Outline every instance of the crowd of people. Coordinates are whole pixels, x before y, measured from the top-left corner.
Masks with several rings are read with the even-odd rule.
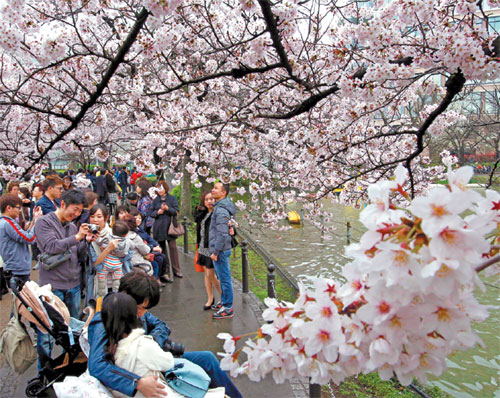
[[[134,282],[134,288],[127,291],[135,300],[137,314],[146,333],[151,335],[162,348],[169,334],[167,325],[146,311],[158,302],[161,289],[167,283],[173,283],[169,270],[171,266],[174,277],[183,278],[176,243],[177,236],[171,234],[169,227],[174,224],[179,210],[177,200],[169,191],[169,186],[165,180],[158,180],[155,185],[135,170],[129,175],[126,167],[112,171],[103,169],[96,173],[68,172],[61,176],[56,173],[48,173],[38,182],[28,176],[21,181],[12,181],[2,184],[4,191],[0,199],[0,256],[4,265],[0,275],[2,293],[6,293],[9,278],[16,277],[25,282],[31,279],[32,268],[38,269],[38,282],[40,286],[50,284],[53,294],[65,303],[72,318],[83,318],[82,309],[98,298],[122,291],[131,278]],[[207,292],[207,302],[202,306],[204,310],[213,309],[213,319],[233,318],[233,290],[229,265],[229,259],[234,242],[233,218],[237,210],[228,196],[230,186],[217,182],[211,191],[203,193],[195,213],[195,220],[197,224],[198,263],[205,268],[205,285]],[[156,379],[142,376],[126,377],[108,372],[111,367],[116,366],[107,354],[112,339],[98,316],[90,324],[99,324],[99,337],[94,338],[89,325],[89,340],[91,344],[89,372],[106,386],[131,396],[136,390],[149,397],[153,391],[163,391],[164,386]],[[210,352],[185,353],[184,357],[201,366],[212,378],[211,388],[224,387],[228,396],[242,396],[220,368],[215,356]],[[47,333],[37,332],[37,350],[39,358],[51,356],[53,342]],[[135,324],[123,330],[133,331]]]

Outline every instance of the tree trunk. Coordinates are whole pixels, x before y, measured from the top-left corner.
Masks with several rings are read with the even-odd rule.
[[[181,219],[185,216],[192,219],[192,212],[191,208],[192,202],[191,198],[192,194],[191,183],[191,179],[190,181],[191,176],[186,169],[185,166],[189,160],[190,152],[187,150],[183,160],[182,166],[183,168],[183,173],[181,189],[180,217]]]

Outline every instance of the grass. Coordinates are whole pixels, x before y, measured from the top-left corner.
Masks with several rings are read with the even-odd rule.
[[[476,184],[485,185],[490,182],[489,181],[489,175],[477,174],[476,174],[471,178],[470,183],[472,184]],[[493,184],[488,188],[500,192],[500,177],[497,173],[494,178]],[[449,183],[446,179],[444,180],[435,181],[436,185],[437,184],[445,185]]]
[[[420,398],[421,396],[415,391],[409,387],[402,386],[397,381],[392,379],[388,381],[381,380],[377,373],[373,372],[368,374],[362,374],[348,378],[338,386],[331,384],[330,387],[336,398],[353,398],[351,397],[366,398],[380,397],[389,398]],[[418,388],[432,398],[447,398],[451,396],[443,392],[436,387],[427,387],[414,383]],[[322,392],[322,396],[326,397],[330,396],[330,392],[327,386],[323,386]]]
[[[248,248],[249,280],[249,289],[262,301],[268,296],[267,291],[267,276],[268,272],[266,264],[260,256],[249,247]],[[282,280],[275,271],[275,278],[276,282],[275,287],[278,299],[285,301],[295,301],[296,297],[294,289]],[[230,266],[232,276],[241,282],[242,280],[242,271],[241,244],[234,249],[230,259]],[[188,229],[189,240],[188,243],[188,248],[191,253],[196,252],[195,236],[196,238],[195,223],[190,223]],[[181,251],[184,246],[184,237],[182,236],[177,239],[177,246]]]

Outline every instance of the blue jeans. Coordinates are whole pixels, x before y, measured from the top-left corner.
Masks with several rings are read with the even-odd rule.
[[[222,306],[227,309],[232,309],[233,305],[233,288],[230,269],[229,263],[229,259],[231,254],[231,249],[219,253],[217,261],[213,261],[215,271],[218,278],[220,282],[222,292],[221,297]]]
[[[79,318],[81,299],[81,289],[79,285],[71,289],[63,290],[53,289],[52,292],[65,303],[67,307],[72,318]]]
[[[211,379],[210,388],[225,387],[225,394],[232,398],[242,398],[241,394],[224,371],[220,367],[217,357],[211,351],[197,351],[193,352],[186,352],[182,357],[196,364],[204,369]]]
[[[70,289],[64,290],[53,289],[52,292],[65,303],[69,311],[71,317],[78,319],[80,308],[81,296],[80,285]],[[51,353],[53,348],[54,340],[49,334],[45,334],[37,330],[37,351],[39,358],[38,366],[39,370],[44,366],[45,361],[51,357]]]

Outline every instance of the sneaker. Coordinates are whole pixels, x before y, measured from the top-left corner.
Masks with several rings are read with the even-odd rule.
[[[219,301],[215,304],[211,305],[211,309],[215,311],[219,311],[222,307],[222,305],[221,301]]]
[[[216,312],[212,315],[213,320],[214,319],[218,319],[233,318],[234,316],[233,310],[231,309],[227,309],[223,307],[218,311]]]

